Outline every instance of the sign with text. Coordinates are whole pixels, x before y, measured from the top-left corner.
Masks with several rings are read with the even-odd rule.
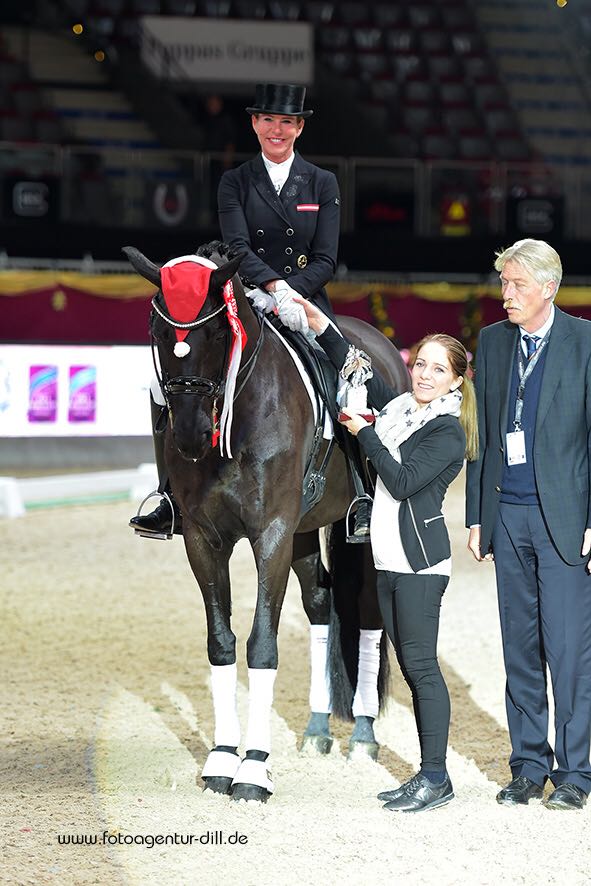
[[[149,399],[149,385],[155,371],[148,346],[99,346],[0,345],[0,437],[91,436],[147,436],[151,434]]]
[[[507,199],[507,229],[512,237],[543,237],[548,234],[557,237],[562,236],[564,223],[564,200],[560,197],[531,196]]]
[[[45,222],[56,218],[58,206],[58,182],[54,179],[27,179],[21,176],[9,175],[3,179],[3,214],[6,219]]]
[[[141,53],[143,62],[159,77],[170,80],[189,81],[251,83],[266,82],[310,85],[313,81],[313,27],[308,23],[226,20],[157,16],[146,16],[141,19]]]

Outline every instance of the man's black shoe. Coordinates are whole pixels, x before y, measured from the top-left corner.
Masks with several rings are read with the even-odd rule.
[[[543,795],[543,788],[538,785],[525,776],[517,776],[497,794],[496,799],[498,803],[511,806],[518,805],[527,805],[531,799],[541,799]]]
[[[448,775],[442,783],[433,784],[425,776],[419,773],[402,786],[398,796],[386,803],[383,808],[388,810],[409,813],[415,813],[438,807],[446,804],[454,798],[453,788]]]
[[[139,533],[145,533],[149,536],[153,536],[157,538],[163,538],[170,537],[172,533],[172,515],[171,506],[166,498],[162,498],[155,510],[148,514],[136,516],[130,519],[129,526]],[[174,534],[182,534],[182,520],[180,512],[173,501],[174,513]]]
[[[579,786],[568,783],[563,783],[556,788],[550,795],[544,803],[547,808],[559,810],[582,810],[587,800],[587,795]]]

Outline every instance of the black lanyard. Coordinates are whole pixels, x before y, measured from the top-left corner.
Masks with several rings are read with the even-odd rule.
[[[530,378],[544,348],[547,345],[551,330],[550,328],[539,344],[535,352],[525,365],[522,347],[521,334],[518,338],[518,370],[520,382],[518,387],[515,406],[514,423],[515,431],[521,431],[521,420],[524,402],[524,393],[526,382]]]

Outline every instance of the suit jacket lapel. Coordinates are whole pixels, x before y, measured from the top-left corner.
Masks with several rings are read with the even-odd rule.
[[[289,221],[284,206],[279,197],[272,183],[268,174],[261,155],[258,155],[252,162],[252,180],[257,191],[260,195],[271,208],[280,215],[283,220],[289,225]]]
[[[568,340],[571,334],[565,321],[565,314],[555,307],[555,315],[549,340],[547,345],[547,349],[536,419],[536,429],[540,427],[546,416],[555,394],[563,369],[567,362],[569,353],[569,344]]]
[[[514,361],[516,356],[519,333],[518,327],[505,320],[503,326],[503,335],[499,337],[499,342],[495,343],[497,347],[496,359],[499,372],[499,389],[501,393],[499,416],[499,432],[501,441],[504,441],[508,422],[508,407]]]
[[[304,162],[296,151],[290,171],[290,173],[281,191],[280,199],[286,207],[293,203],[301,191],[307,184],[311,177],[311,173],[307,172]]]

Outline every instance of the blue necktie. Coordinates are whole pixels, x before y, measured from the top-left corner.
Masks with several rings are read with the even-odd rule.
[[[535,336],[523,335],[523,341],[525,342],[527,350],[527,359],[529,360],[533,355],[536,351],[537,345],[538,340],[539,342],[539,336]]]

